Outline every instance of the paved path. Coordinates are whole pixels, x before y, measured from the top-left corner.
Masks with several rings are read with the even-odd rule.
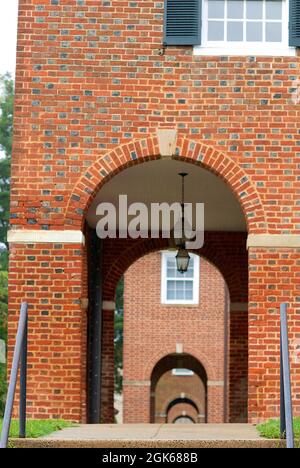
[[[177,440],[200,441],[252,441],[261,440],[257,430],[254,426],[243,424],[211,425],[213,424],[169,425],[155,425],[146,424],[144,425],[82,425],[72,428],[68,428],[50,435],[43,438],[45,440],[71,440],[76,441],[85,440],[94,441],[98,440],[105,441],[118,441],[122,440],[133,441],[173,441]]]

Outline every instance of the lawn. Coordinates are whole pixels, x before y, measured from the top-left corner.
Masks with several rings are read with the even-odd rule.
[[[27,438],[36,438],[48,435],[53,432],[61,430],[65,428],[74,426],[75,425],[67,421],[57,420],[28,420],[26,427],[26,434]],[[10,436],[12,438],[19,438],[19,423],[17,420],[13,420],[11,425]],[[0,430],[2,430],[2,418],[0,421]]]
[[[270,420],[258,426],[257,428],[261,436],[270,439],[279,439],[280,437],[280,421],[276,419],[277,420]],[[298,418],[294,418],[294,426],[295,438],[300,439],[300,417],[296,417]]]

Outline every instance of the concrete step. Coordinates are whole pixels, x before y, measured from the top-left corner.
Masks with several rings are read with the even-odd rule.
[[[139,448],[144,449],[226,449],[242,448],[249,449],[274,449],[285,448],[284,441],[262,439],[257,441],[241,440],[209,440],[201,440],[197,441],[193,440],[176,440],[172,441],[158,440],[121,440],[114,440],[110,441],[104,440],[62,440],[64,439],[57,440],[31,439],[24,440],[14,439],[11,441],[14,448],[63,448],[82,448],[105,449],[135,449]]]
[[[276,440],[269,440],[261,438],[255,426],[244,424],[190,424],[175,425],[134,424],[130,425],[80,425],[60,431],[40,439],[12,440],[13,445],[18,448],[151,448],[184,449],[190,448],[194,449],[198,448],[280,448],[285,446],[284,442]]]

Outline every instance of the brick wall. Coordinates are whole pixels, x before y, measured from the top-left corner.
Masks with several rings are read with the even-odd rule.
[[[159,423],[172,422],[179,416],[181,411],[188,411],[187,414],[191,416],[195,422],[205,422],[206,408],[206,389],[204,384],[200,378],[195,374],[191,376],[175,376],[169,371],[162,376],[156,385],[155,394],[155,422]],[[168,411],[169,406],[178,400],[182,400],[187,399],[197,407],[197,410],[189,403],[178,403]],[[186,405],[185,409],[182,405]]]
[[[177,128],[176,158],[204,167],[221,177],[235,194],[245,214],[249,233],[296,234],[300,233],[299,196],[299,104],[291,99],[299,73],[299,57],[196,57],[190,47],[167,48],[164,56],[159,55],[163,38],[163,2],[150,1],[40,0],[19,0],[18,43],[11,201],[11,224],[15,229],[46,230],[80,229],[84,226],[86,212],[98,190],[116,173],[135,164],[161,158],[156,134],[157,128]],[[11,353],[16,325],[16,315],[21,299],[31,300],[32,351],[28,359],[32,370],[29,411],[33,415],[67,416],[80,420],[84,411],[84,370],[77,381],[78,362],[83,370],[84,314],[79,304],[85,285],[84,267],[72,258],[69,246],[61,247],[59,268],[64,270],[56,284],[56,266],[51,255],[49,268],[41,267],[40,259],[28,261],[28,256],[40,255],[42,250],[53,250],[54,246],[29,245],[25,248],[34,255],[26,255],[24,245],[14,244],[11,248],[9,316],[9,348]],[[298,340],[299,316],[299,290],[297,286],[300,250],[266,249],[258,253],[250,248],[250,255],[259,256],[250,262],[249,353],[249,420],[258,420],[278,414],[278,327],[278,308],[280,300],[285,297],[290,302],[291,335]],[[223,266],[227,283],[236,284],[235,293],[242,296],[238,302],[245,302],[246,284],[223,254],[223,248],[209,239],[205,247]],[[48,357],[40,336],[53,336],[56,317],[60,320],[63,378],[50,373],[56,366],[53,350]],[[292,377],[295,393],[295,405],[299,412],[299,392],[298,369],[294,364]],[[66,342],[69,331],[66,320],[74,321],[74,340]],[[63,386],[61,403],[54,394],[56,383]],[[36,395],[35,382],[45,386],[44,397]],[[271,290],[279,280],[279,292]],[[243,278],[247,278],[247,269],[243,264]],[[40,294],[50,301],[43,305]]]
[[[196,306],[169,306],[161,304],[161,253],[157,252],[143,257],[130,267],[125,276],[124,303],[124,422],[131,423],[149,422],[149,413],[150,399],[143,398],[147,405],[143,408],[140,398],[142,393],[149,394],[149,385],[153,371],[159,360],[170,354],[174,354],[180,344],[183,353],[187,353],[199,360],[204,367],[209,380],[208,395],[208,422],[224,422],[224,385],[224,366],[225,288],[224,281],[218,270],[202,258],[200,262],[200,303]]]

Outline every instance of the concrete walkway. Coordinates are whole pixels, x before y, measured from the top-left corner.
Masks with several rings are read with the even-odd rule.
[[[209,441],[216,440],[220,441],[229,440],[260,440],[258,432],[254,426],[244,424],[212,425],[193,425],[180,424],[176,425],[158,425],[146,424],[144,425],[81,425],[77,427],[64,429],[49,436],[42,438],[46,440],[89,440],[118,441],[123,440],[134,441],[138,440],[145,441],[172,441],[176,440],[203,441]]]

